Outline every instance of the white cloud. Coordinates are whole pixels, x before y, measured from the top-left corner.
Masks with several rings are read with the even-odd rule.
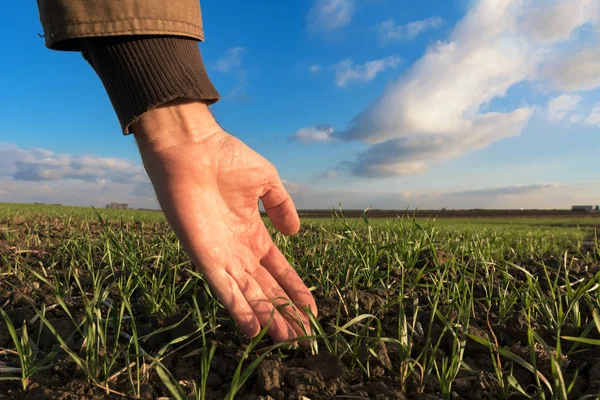
[[[241,101],[245,101],[250,99],[250,95],[249,97],[245,84],[245,82],[241,82],[231,89],[231,90],[224,98],[228,100]]]
[[[347,25],[351,22],[355,9],[355,5],[353,0],[316,0],[313,6],[309,11],[307,17],[308,27],[313,31],[329,31],[337,29]]]
[[[320,65],[312,65],[309,67],[309,71],[312,73],[317,73],[321,71],[321,69]]]
[[[392,41],[405,40],[410,40],[415,38],[420,34],[428,30],[438,28],[443,24],[443,19],[437,16],[421,20],[412,22],[402,25],[397,25],[393,19],[389,19],[376,26],[376,28],[379,38],[382,43],[387,43]]]
[[[216,70],[223,73],[227,73],[235,69],[240,68],[242,63],[241,58],[242,54],[247,50],[242,47],[237,47],[235,48],[231,48],[226,50],[225,54],[214,63],[214,66]]]
[[[523,31],[522,22],[528,11],[519,0],[479,0],[462,20],[458,22],[447,40],[436,43],[396,82],[389,85],[381,96],[353,119],[348,129],[337,136],[349,140],[360,140],[373,146],[357,156],[357,161],[343,164],[356,175],[373,177],[417,174],[423,172],[430,164],[484,148],[496,141],[519,135],[533,113],[534,107],[523,104],[509,112],[485,112],[488,105],[495,99],[506,96],[507,90],[520,82],[537,79],[540,63],[548,60],[549,48],[541,46],[531,35]],[[533,0],[527,4],[548,4],[541,0]],[[573,2],[569,2],[570,7],[578,7]],[[579,71],[587,77],[589,71]]]
[[[330,179],[337,177],[337,171],[335,170],[330,170],[326,172],[325,176]]]
[[[282,178],[282,183],[287,192],[292,196],[295,195],[306,195],[312,192],[312,189],[305,185],[287,180],[283,179]]]
[[[551,59],[542,67],[541,72],[542,78],[546,79],[551,85],[560,90],[565,91],[591,90],[600,87],[600,46],[585,49],[574,54],[559,54]]]
[[[576,28],[587,23],[596,23],[600,21],[600,3],[596,0],[550,0],[542,3],[542,6],[533,8],[527,11],[521,21],[521,28],[534,39],[542,43],[550,44],[567,41],[570,37]]]
[[[515,196],[551,188],[558,188],[561,186],[556,183],[535,183],[537,184],[514,185],[490,187],[454,192],[447,194],[450,196],[458,197],[473,196]]]
[[[143,168],[128,160],[90,155],[75,155],[60,153],[56,153],[43,149],[22,149],[17,146],[9,144],[0,144],[0,178],[11,178],[15,180],[36,182],[75,179],[73,180],[89,181],[108,180],[123,183],[137,182],[145,174]]]
[[[579,114],[574,114],[569,117],[569,123],[574,124],[581,122],[583,120],[583,116]]]
[[[585,119],[585,123],[591,125],[596,125],[600,126],[600,102],[594,106],[594,107],[592,111],[589,116]]]
[[[346,59],[334,66],[336,73],[336,84],[342,87],[354,82],[366,83],[373,79],[380,73],[388,69],[394,68],[399,65],[401,60],[398,56],[389,56],[384,58],[366,62],[365,64],[355,65],[350,58]]]
[[[553,98],[548,102],[547,109],[547,116],[549,120],[554,121],[559,121],[563,119],[575,110],[580,101],[581,101],[581,97],[577,95],[571,95],[565,94]]]
[[[329,171],[322,172],[319,176],[320,179],[333,179],[337,177],[338,175],[338,171],[336,170],[327,170]]]
[[[315,142],[325,142],[330,141],[334,132],[334,128],[327,126],[316,126],[312,127],[308,127],[299,129],[295,134],[294,137],[298,142],[305,144],[309,144]]]
[[[34,201],[80,205],[92,204],[102,206],[109,201],[122,201],[146,207],[157,207],[151,184],[142,167],[129,160],[91,155],[76,155],[52,152],[48,150],[35,148],[23,149],[11,144],[0,143],[0,186],[6,192],[1,201],[29,202]]]
[[[425,171],[429,164],[442,160],[456,157],[468,152],[479,150],[486,147],[494,141],[518,135],[534,110],[530,108],[521,108],[509,113],[488,113],[476,116],[466,124],[464,128],[457,132],[434,134],[412,135],[381,141],[371,146],[365,152],[358,154],[358,161],[343,164],[355,175],[367,177],[388,177],[395,176],[416,175]]]
[[[249,98],[246,87],[247,85],[247,77],[248,73],[242,63],[242,56],[247,50],[242,47],[238,47],[232,48],[226,50],[224,55],[213,64],[213,66],[218,72],[226,74],[231,74],[236,78],[236,82],[230,92],[223,98],[229,100],[246,100]]]

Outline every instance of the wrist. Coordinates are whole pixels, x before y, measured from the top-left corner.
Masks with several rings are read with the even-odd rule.
[[[178,99],[151,109],[142,114],[131,126],[136,141],[141,151],[159,151],[176,146],[197,144],[222,131],[209,109],[207,103],[200,101],[183,100]]]

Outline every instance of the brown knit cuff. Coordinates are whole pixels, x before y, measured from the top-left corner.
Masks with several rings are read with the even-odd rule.
[[[123,36],[85,39],[82,52],[84,57],[94,69],[102,81],[121,124],[124,134],[131,133],[129,128],[145,111],[176,99],[200,100],[211,104],[219,100],[219,94],[210,81],[204,66],[197,41],[192,39],[164,36],[157,37],[143,36]]]

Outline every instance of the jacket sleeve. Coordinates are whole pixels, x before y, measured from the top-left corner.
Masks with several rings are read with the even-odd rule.
[[[210,81],[203,63],[198,44],[203,38],[199,0],[37,0],[46,46],[54,50],[80,51],[101,79],[119,120],[124,134],[132,133],[130,127],[145,111],[177,99],[195,100],[211,104],[219,100],[219,94]]]
[[[37,0],[40,16],[45,38],[46,46],[56,50],[72,50],[76,51],[81,49],[82,38],[133,35],[164,35],[185,37],[202,41],[204,38],[199,0]]]

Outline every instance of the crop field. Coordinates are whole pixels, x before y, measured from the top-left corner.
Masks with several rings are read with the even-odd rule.
[[[276,243],[314,293],[319,310],[311,319],[312,331],[307,347],[272,342],[263,332],[253,340],[241,334],[186,255],[161,213],[31,205],[0,204],[0,399],[112,399],[116,398],[227,399],[563,399],[600,398],[600,244],[596,235],[600,219],[591,217],[482,218],[432,219],[406,217],[385,219],[343,218],[340,212],[327,219],[303,219],[300,233],[287,238],[269,228]]]

